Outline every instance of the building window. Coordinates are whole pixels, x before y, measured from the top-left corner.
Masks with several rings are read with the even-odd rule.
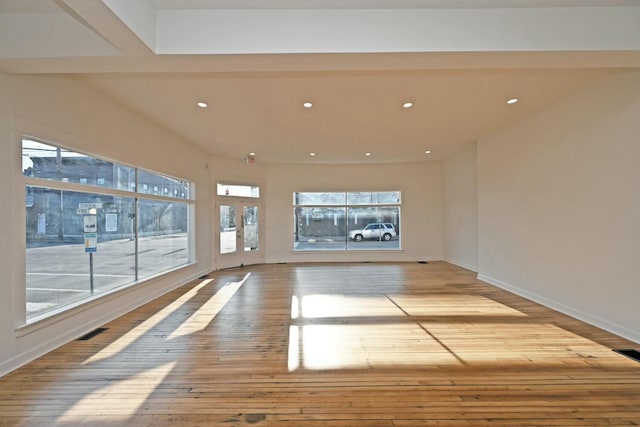
[[[400,210],[401,200],[399,191],[382,192],[298,192],[293,194],[294,228],[294,250],[299,251],[371,250],[400,250]]]
[[[30,323],[122,287],[132,285],[142,280],[189,264],[189,211],[193,200],[189,199],[191,183],[184,180],[107,161],[24,137],[22,144],[23,173],[25,177],[26,211],[26,321]],[[150,195],[142,191],[135,193],[136,188],[147,189],[148,185],[163,185],[174,191],[164,195]],[[62,177],[72,177],[73,182],[66,182]]]

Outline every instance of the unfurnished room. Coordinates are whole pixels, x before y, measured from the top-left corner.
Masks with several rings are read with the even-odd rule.
[[[640,0],[0,0],[0,388],[0,426],[290,426],[294,427],[559,426],[640,426]]]

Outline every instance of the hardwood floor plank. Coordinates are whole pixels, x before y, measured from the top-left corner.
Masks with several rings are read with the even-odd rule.
[[[441,261],[427,264],[410,263],[260,265],[212,273],[209,281],[196,280],[104,326],[107,330],[87,341],[74,341],[0,379],[0,426],[196,426],[200,425],[328,427],[512,426],[617,426],[640,425],[640,364],[613,352],[612,348],[637,348],[638,345],[474,279],[476,274]]]

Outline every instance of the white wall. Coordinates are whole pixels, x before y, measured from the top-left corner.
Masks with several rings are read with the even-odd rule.
[[[442,247],[442,168],[440,163],[416,162],[416,163],[381,165],[269,165],[264,168],[268,194],[266,201],[266,228],[267,262],[348,261],[398,261],[441,260],[443,256]],[[293,225],[292,194],[297,191],[402,191],[401,222],[402,251],[307,253],[309,252],[293,252]]]
[[[478,220],[477,197],[477,152],[476,143],[474,142],[460,152],[443,162],[444,190],[443,194],[444,200],[444,259],[449,262],[477,272],[478,252]]]
[[[0,229],[4,238],[0,239],[0,364],[12,356],[11,348],[5,344],[12,340],[13,323],[12,306],[13,294],[11,285],[12,277],[15,273],[15,268],[13,264],[12,254],[15,250],[13,245],[11,230],[13,224],[12,211],[12,204],[5,200],[0,205]],[[9,92],[9,83],[6,75],[0,74],[0,194],[5,198],[12,198],[13,192],[12,184],[13,180],[12,171],[12,165],[15,157],[10,144],[11,133],[9,129],[10,123],[10,110],[8,97],[1,95]],[[0,365],[0,376],[8,370]]]
[[[72,79],[38,76],[0,76],[0,190],[4,200],[0,205],[0,249],[0,375],[21,365],[38,356],[171,289],[211,270],[210,177],[205,164],[207,156],[201,151],[124,109],[109,98]],[[23,133],[106,158],[193,180],[196,190],[195,253],[198,261],[193,265],[93,302],[37,324],[21,328],[24,317],[25,259],[24,181],[21,174],[20,141]]]
[[[640,342],[638,306],[640,299],[640,72],[630,72],[607,77],[553,106],[479,142],[478,150],[479,222],[479,277],[626,337]]]

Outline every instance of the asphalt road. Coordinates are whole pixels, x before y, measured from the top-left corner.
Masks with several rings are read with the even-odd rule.
[[[31,248],[26,250],[27,268],[27,317],[31,317],[39,313],[86,298],[91,295],[90,264],[90,255],[85,253],[84,244],[57,245]],[[100,294],[135,281],[135,241],[127,239],[98,243],[97,252],[93,254],[93,270],[94,294]],[[188,262],[187,234],[175,234],[162,236],[140,238],[138,244],[139,280],[151,276]]]
[[[57,244],[49,246],[29,247],[26,252],[27,264],[27,318],[73,303],[91,296],[90,263],[90,256],[85,252],[83,244]],[[94,294],[98,295],[135,281],[135,241],[126,239],[98,243],[98,250],[93,255],[93,280]],[[179,266],[188,263],[187,234],[175,234],[155,237],[141,237],[138,243],[139,280]],[[294,249],[301,251],[364,250],[400,250],[400,241],[396,238],[389,241],[351,241],[347,243],[343,240],[321,239],[297,242]],[[235,242],[235,232],[223,233],[223,249],[230,250]]]
[[[295,243],[295,250],[302,251],[321,251],[344,250],[354,251],[359,250],[400,250],[400,244],[399,239],[395,238],[389,241],[365,240],[358,242],[351,240],[347,242],[343,239],[312,239]]]

